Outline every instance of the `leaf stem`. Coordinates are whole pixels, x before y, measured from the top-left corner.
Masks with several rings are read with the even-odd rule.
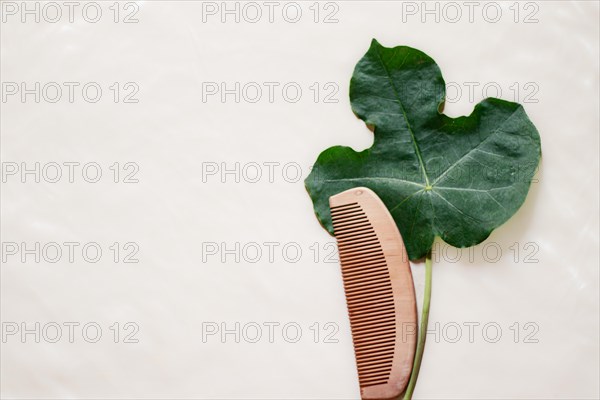
[[[430,307],[432,275],[432,263],[431,250],[426,254],[425,271],[425,285],[423,299],[423,303],[421,319],[421,323],[419,331],[419,336],[411,376],[404,396],[404,400],[411,400],[413,392],[415,388],[418,377],[423,355],[427,332],[428,322]]]

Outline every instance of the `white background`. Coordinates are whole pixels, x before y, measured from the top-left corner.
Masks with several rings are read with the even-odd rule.
[[[598,299],[599,6],[597,2],[500,2],[486,8],[479,2],[470,18],[467,5],[457,1],[461,16],[455,23],[456,10],[438,3],[438,14],[423,14],[422,3],[348,1],[317,5],[320,12],[316,23],[313,2],[299,2],[302,13],[299,23],[286,22],[279,2],[270,24],[267,6],[259,2],[263,16],[252,24],[253,12],[221,22],[221,14],[203,16],[203,2],[140,1],[136,7],[118,3],[119,22],[115,23],[113,2],[100,2],[103,14],[97,24],[85,21],[80,3],[70,23],[67,8],[59,2],[63,15],[56,23],[26,15],[2,12],[0,80],[20,84],[78,82],[72,104],[65,85],[62,99],[51,104],[55,92],[42,93],[39,104],[31,95],[6,95],[1,104],[1,156],[5,173],[13,166],[71,162],[100,164],[103,176],[97,184],[84,181],[80,166],[70,184],[65,166],[59,183],[20,174],[6,176],[1,191],[2,242],[26,245],[79,242],[72,264],[65,253],[56,264],[3,250],[1,273],[1,319],[5,330],[26,322],[25,328],[48,327],[37,344],[34,334],[6,336],[1,350],[1,391],[4,398],[84,398],[337,399],[360,398],[338,262],[326,260],[334,240],[318,224],[302,182],[319,153],[330,145],[349,145],[358,150],[370,146],[372,135],[350,110],[347,86],[354,67],[375,37],[385,46],[408,45],[423,50],[437,61],[449,86],[446,113],[452,116],[469,114],[475,104],[488,95],[522,103],[541,134],[543,157],[539,172],[523,207],[480,246],[460,252],[437,242],[430,324],[431,329],[414,398],[599,398]],[[260,83],[264,96],[255,103],[229,96],[202,96],[205,82]],[[236,344],[234,335],[201,337],[210,322],[232,329],[262,325],[264,334],[257,343],[249,343],[250,329]],[[203,242],[231,248],[257,242],[264,253],[255,263],[253,250],[237,262],[234,255],[207,255]],[[104,250],[99,262],[84,261],[80,248],[92,241]],[[95,81],[104,91],[96,104],[82,98],[81,87]],[[290,81],[302,87],[302,96],[295,104],[282,96],[281,88]],[[238,182],[233,174],[202,175],[209,165],[234,169],[237,161],[242,172]],[[81,330],[90,321],[103,328],[99,342],[88,343]],[[281,330],[285,323],[297,323],[303,334],[297,343],[289,343]],[[123,165],[129,161],[139,166],[138,183],[123,183]],[[127,242],[138,244],[137,263],[123,263]],[[123,103],[127,82],[137,84],[136,103]],[[137,324],[136,343],[124,343],[126,322]],[[423,263],[412,263],[419,298],[422,291]],[[328,81],[340,88],[328,104],[324,98]],[[64,326],[57,344],[46,340],[54,336],[51,322]],[[485,323],[502,328],[502,336],[493,344],[494,328],[483,333]],[[323,336],[333,331],[327,322],[335,323],[337,343],[326,343]],[[279,82],[271,103],[264,82]],[[64,322],[78,322],[72,344]],[[134,9],[138,23],[123,23],[123,17]],[[267,322],[280,323],[269,343]],[[121,97],[115,104],[110,85],[119,84]],[[272,261],[264,242],[278,242]],[[536,343],[526,343],[525,336],[537,326]],[[109,166],[120,162],[119,184]],[[478,323],[470,344],[467,323]],[[256,167],[261,164],[262,179],[252,184]],[[272,183],[265,163],[276,163]],[[109,246],[120,243],[119,263]],[[120,323],[118,343],[114,343],[114,322]],[[318,99],[310,88],[316,81],[321,90]],[[494,24],[496,5],[501,4],[501,18]],[[314,323],[319,323],[319,338],[315,344]],[[336,23],[322,22],[331,11]],[[452,343],[459,325],[463,335]],[[303,252],[296,262],[294,248]]]

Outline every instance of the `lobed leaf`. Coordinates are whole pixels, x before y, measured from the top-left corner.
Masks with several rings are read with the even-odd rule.
[[[445,84],[437,63],[423,52],[409,47],[385,48],[374,39],[369,49],[356,66],[350,84],[350,98],[353,112],[367,124],[374,127],[374,145],[360,153],[343,146],[331,147],[320,154],[305,184],[314,204],[316,216],[324,227],[333,234],[328,197],[353,187],[365,186],[377,193],[391,212],[403,237],[410,260],[422,258],[431,248],[435,235],[454,247],[466,247],[478,244],[487,238],[492,231],[510,218],[524,201],[541,156],[540,136],[520,104],[489,97],[476,105],[471,115],[453,119],[441,113],[445,97]]]

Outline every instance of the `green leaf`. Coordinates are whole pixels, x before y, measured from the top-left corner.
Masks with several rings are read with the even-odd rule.
[[[493,230],[510,218],[523,203],[541,156],[540,136],[521,105],[493,98],[486,99],[476,105],[471,115],[455,118],[441,114],[445,97],[445,84],[438,66],[430,57],[418,50],[403,46],[386,49],[374,39],[369,49],[356,66],[350,84],[350,99],[354,113],[368,125],[374,127],[374,145],[360,153],[343,146],[331,147],[320,154],[305,184],[314,204],[316,216],[324,227],[333,234],[328,200],[330,196],[356,186],[365,186],[377,193],[391,212],[404,239],[410,260],[421,258],[430,250],[435,236],[456,247],[473,246],[485,240]]]

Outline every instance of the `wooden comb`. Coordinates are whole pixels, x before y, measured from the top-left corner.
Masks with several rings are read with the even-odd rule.
[[[411,270],[403,241],[394,220],[379,197],[368,188],[358,187],[333,196],[329,200],[334,230],[337,241],[352,333],[362,399],[392,399],[400,395],[406,388],[412,369],[417,339],[417,314],[415,293]]]

